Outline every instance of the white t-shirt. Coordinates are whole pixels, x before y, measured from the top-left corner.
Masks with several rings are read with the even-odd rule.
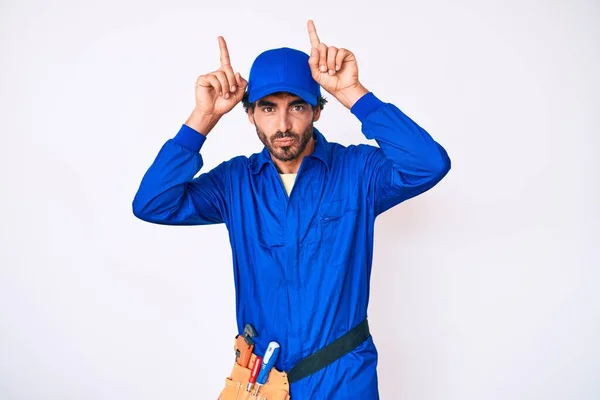
[[[285,188],[289,196],[290,194],[296,178],[297,173],[291,173],[287,174],[279,174],[283,182]]]

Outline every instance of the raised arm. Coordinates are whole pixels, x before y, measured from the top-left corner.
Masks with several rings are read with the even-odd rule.
[[[367,191],[377,214],[407,199],[422,193],[437,184],[450,170],[451,162],[445,149],[432,138],[430,134],[412,120],[393,104],[382,102],[359,81],[357,59],[350,50],[325,45],[319,38],[313,21],[309,20],[307,25],[311,49],[310,64],[313,78],[326,90],[350,110],[362,123],[362,131],[367,138],[376,140],[379,147],[362,145],[357,147],[362,156],[361,171],[366,177]]]
[[[218,37],[220,52],[220,69],[198,77],[196,84],[195,99],[196,105],[190,116],[175,137],[166,142],[145,174],[132,203],[134,215],[145,221],[161,224],[176,225],[199,225],[226,222],[226,193],[227,163],[223,163],[214,169],[194,178],[204,165],[199,152],[208,135],[223,115],[230,111],[241,101],[248,82],[238,73],[233,72],[226,43],[222,37]]]

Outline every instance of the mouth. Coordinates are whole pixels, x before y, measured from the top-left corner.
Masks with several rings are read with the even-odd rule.
[[[279,139],[275,139],[274,142],[274,143],[281,147],[290,146],[294,144],[295,143],[295,139],[291,138],[283,138]]]

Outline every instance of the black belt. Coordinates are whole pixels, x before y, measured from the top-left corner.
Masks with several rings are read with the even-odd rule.
[[[354,349],[370,337],[370,333],[367,319],[365,319],[354,328],[325,347],[306,357],[296,364],[287,374],[288,380],[290,384],[294,382],[302,379],[314,373],[332,363],[345,355]]]

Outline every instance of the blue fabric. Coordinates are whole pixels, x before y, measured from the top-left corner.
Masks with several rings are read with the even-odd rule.
[[[165,143],[144,176],[133,203],[133,212],[140,219],[159,224],[179,225],[226,224],[232,249],[238,328],[241,333],[245,324],[250,322],[257,330],[256,353],[262,355],[272,339],[280,343],[281,351],[275,367],[287,371],[304,357],[327,345],[367,317],[372,262],[374,225],[376,217],[388,209],[433,187],[448,173],[451,164],[447,152],[423,129],[392,104],[380,101],[373,93],[365,94],[350,110],[360,121],[365,137],[376,140],[378,146],[362,144],[346,146],[328,141],[315,127],[316,146],[313,153],[303,159],[293,190],[289,197],[266,148],[250,157],[235,157],[194,178],[204,164],[199,151],[206,138],[183,124],[176,136]],[[377,351],[372,337],[356,349],[324,369],[291,385],[292,399],[378,399]]]
[[[317,98],[321,95],[320,86],[313,78],[308,61],[310,56],[299,50],[293,49],[285,47],[265,51],[258,56],[253,63],[250,70],[248,82],[248,100],[252,103],[261,98],[276,92],[287,92],[295,94],[303,99],[308,103],[314,106],[317,104]]]

